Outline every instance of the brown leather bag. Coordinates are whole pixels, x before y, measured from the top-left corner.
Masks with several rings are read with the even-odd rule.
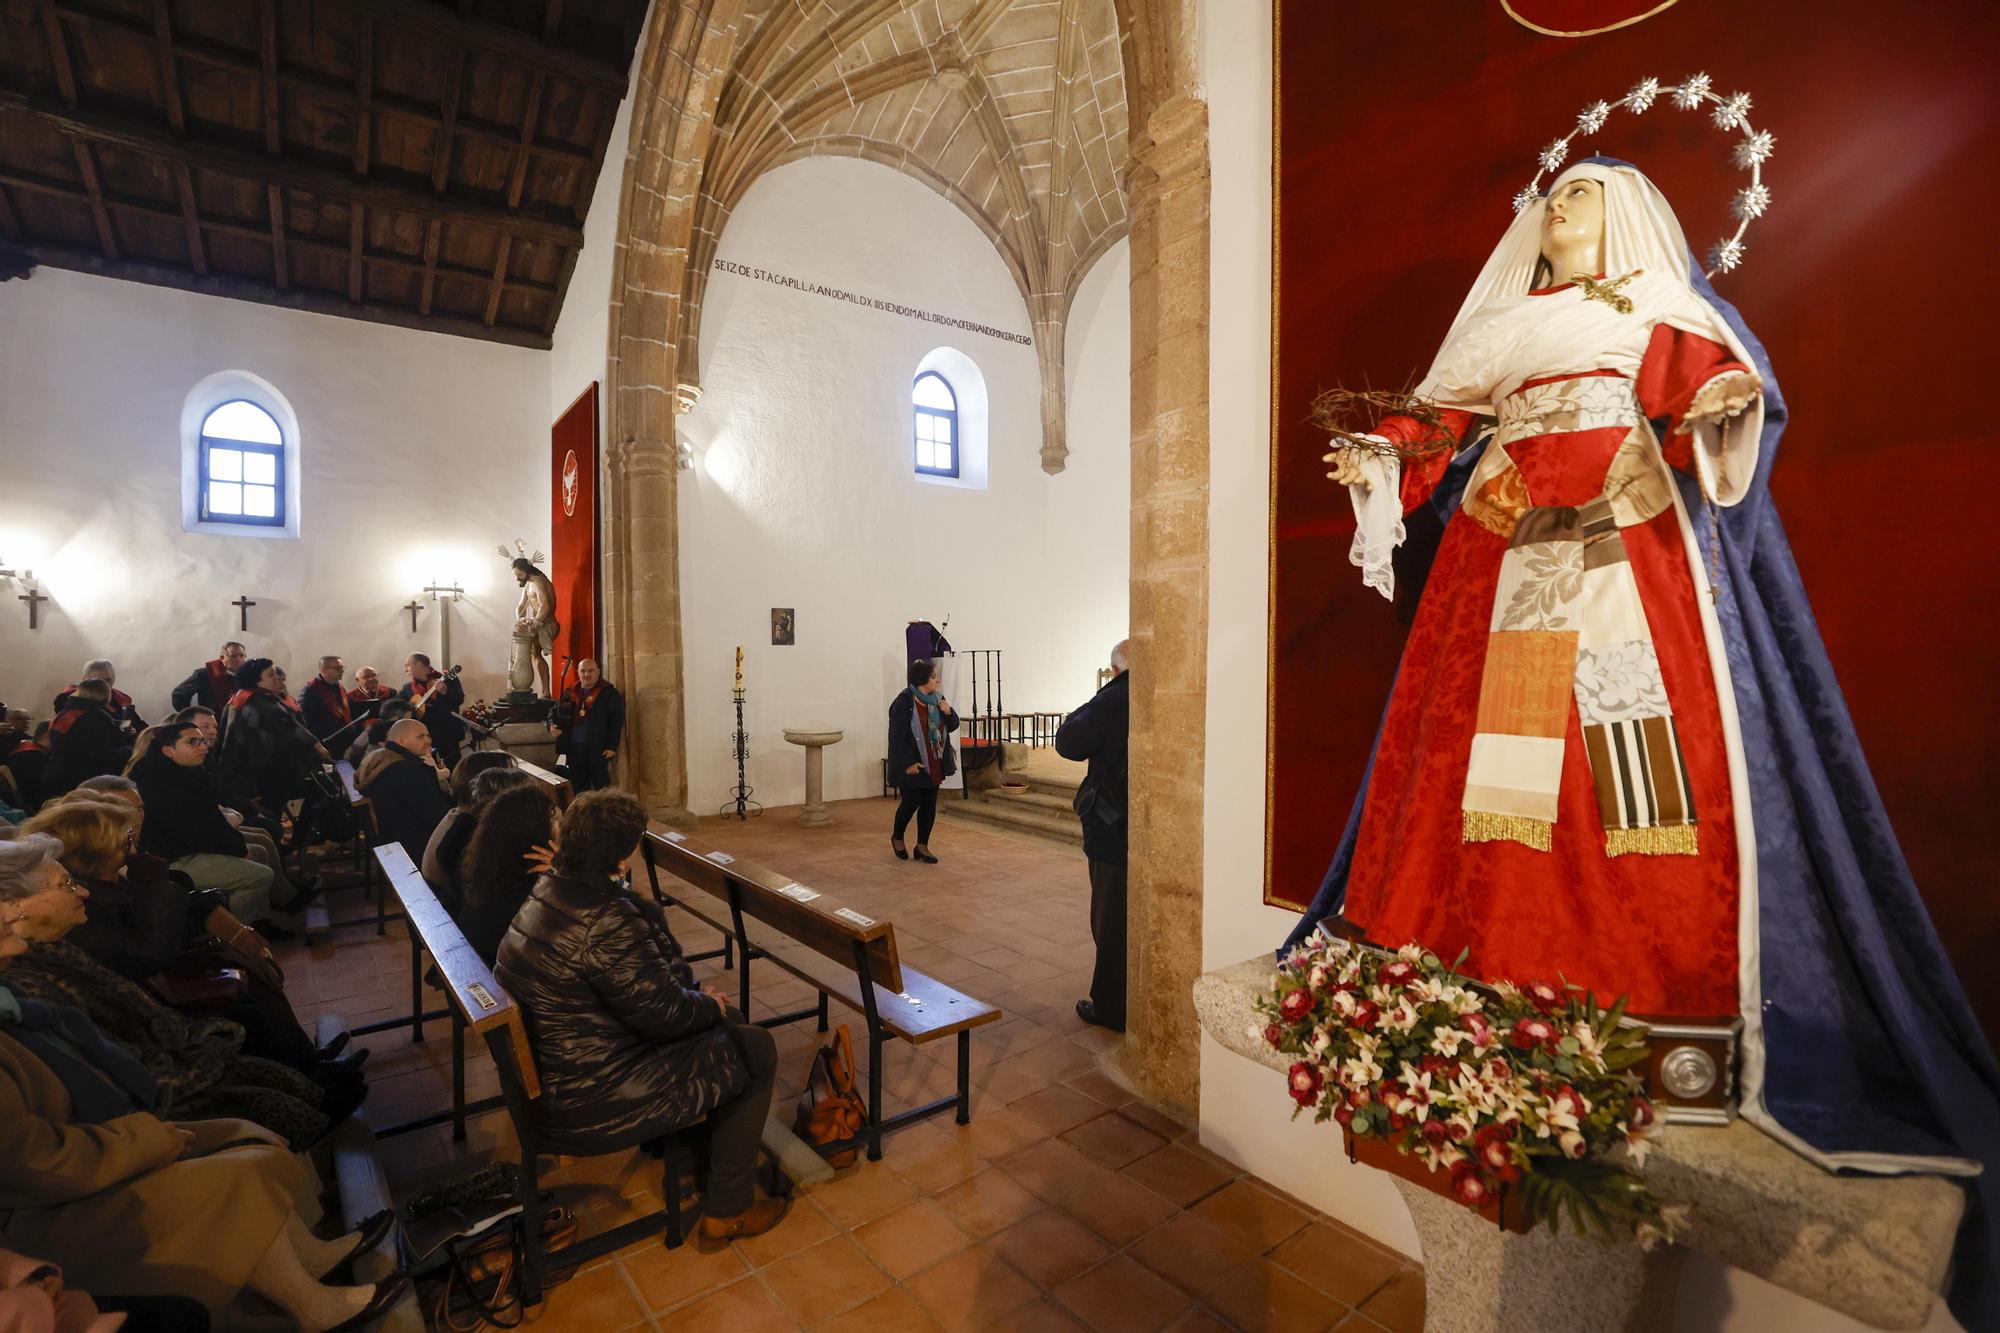
[[[489,1325],[500,1329],[519,1328],[526,1314],[517,1285],[518,1269],[522,1261],[519,1216],[470,1240],[464,1250],[453,1249],[444,1287],[433,1309],[433,1327],[453,1333],[475,1333]],[[543,1253],[563,1249],[576,1241],[580,1221],[569,1209],[559,1207],[544,1216],[542,1225]],[[549,1286],[567,1279],[568,1269],[546,1275]]]
[[[865,1101],[857,1090],[851,1041],[846,1024],[838,1025],[830,1042],[815,1052],[812,1069],[795,1120],[795,1133],[815,1146],[836,1168],[853,1164],[858,1153],[852,1142],[860,1136],[868,1121]],[[828,1152],[828,1145],[838,1145]]]

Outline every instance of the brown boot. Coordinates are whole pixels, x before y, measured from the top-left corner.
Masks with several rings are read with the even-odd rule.
[[[742,1213],[732,1217],[702,1216],[698,1228],[698,1248],[706,1254],[723,1250],[733,1240],[752,1238],[772,1230],[787,1215],[791,1200],[785,1197],[773,1197],[761,1200]]]

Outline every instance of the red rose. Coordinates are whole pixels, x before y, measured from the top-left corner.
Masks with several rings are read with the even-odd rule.
[[[1310,992],[1301,988],[1295,988],[1284,995],[1280,1003],[1280,1014],[1288,1022],[1297,1022],[1314,1008],[1314,999]]]
[[[1436,1075],[1450,1076],[1455,1072],[1456,1062],[1435,1053],[1425,1054],[1419,1063],[1419,1071]]]
[[[1311,1107],[1318,1101],[1324,1082],[1323,1073],[1314,1065],[1301,1061],[1291,1065],[1288,1078],[1290,1094],[1301,1107]]]
[[[1417,976],[1417,968],[1407,960],[1398,959],[1382,965],[1378,973],[1378,983],[1387,987],[1405,986]]]
[[[1551,1011],[1562,1002],[1563,997],[1560,991],[1547,983],[1538,981],[1531,983],[1522,989],[1522,993],[1539,1009],[1546,1013]]]
[[[1425,1121],[1420,1129],[1424,1139],[1434,1147],[1441,1146],[1450,1139],[1448,1128],[1442,1120],[1433,1117]]]
[[[1533,1050],[1556,1041],[1556,1031],[1552,1024],[1541,1018],[1528,1017],[1522,1019],[1514,1025],[1511,1037],[1513,1045],[1519,1049]]]
[[[1355,1113],[1353,1107],[1343,1104],[1334,1110],[1333,1117],[1343,1127],[1350,1125],[1354,1118]]]
[[[1478,1156],[1481,1164],[1496,1173],[1512,1165],[1512,1154],[1504,1139],[1496,1137],[1478,1144]]]
[[[1653,1105],[1646,1098],[1640,1097],[1634,1099],[1629,1118],[1630,1127],[1636,1131],[1647,1129],[1652,1125],[1656,1117]]]
[[[1350,1026],[1361,1029],[1366,1029],[1374,1026],[1380,1015],[1379,1006],[1369,1000],[1362,1000],[1357,1003],[1355,1011],[1349,1022]]]
[[[1476,1208],[1490,1201],[1491,1189],[1481,1174],[1468,1161],[1461,1161],[1453,1166],[1451,1180],[1452,1195],[1463,1205]]]
[[[1267,1042],[1274,1048],[1281,1047],[1284,1030],[1275,1022],[1268,1025],[1264,1030],[1264,1036]]]
[[[1391,1110],[1389,1119],[1390,1127],[1395,1130],[1401,1130],[1407,1127],[1409,1123],[1409,1118],[1398,1111]]]

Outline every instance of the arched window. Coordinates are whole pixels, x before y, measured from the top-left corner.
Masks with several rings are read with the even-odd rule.
[[[948,381],[937,372],[927,370],[916,376],[912,390],[914,418],[915,469],[920,475],[959,477],[959,429],[957,397]]]
[[[200,521],[278,527],[286,526],[284,438],[278,423],[266,409],[244,399],[233,399],[214,408],[202,420],[199,442]]]

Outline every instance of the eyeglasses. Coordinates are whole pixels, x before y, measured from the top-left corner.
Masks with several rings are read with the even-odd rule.
[[[212,744],[211,740],[205,736],[197,733],[182,737],[178,743],[185,744],[199,748],[209,748]]]
[[[79,898],[85,897],[87,889],[78,881],[66,873],[62,881],[57,887]]]

